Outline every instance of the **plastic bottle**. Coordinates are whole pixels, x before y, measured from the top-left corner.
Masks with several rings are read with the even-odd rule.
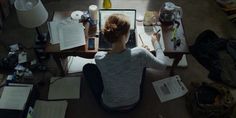
[[[111,1],[109,0],[104,0],[103,3],[103,7],[104,9],[108,9],[112,7]]]

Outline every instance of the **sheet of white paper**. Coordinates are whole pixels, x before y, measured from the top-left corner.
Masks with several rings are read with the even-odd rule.
[[[5,87],[4,87],[2,95],[0,101],[0,108],[3,109],[8,109],[19,110],[23,110],[27,101],[29,94],[31,90],[31,87],[23,87],[11,86],[7,86]]]
[[[188,91],[188,90],[185,86],[181,80],[182,79],[178,76],[180,75],[176,75],[174,76],[160,80],[156,81],[152,83],[157,94],[161,102],[165,102],[182,96],[186,94]]]
[[[50,43],[52,44],[56,44],[60,43],[59,36],[58,24],[61,22],[55,21],[51,21],[53,22],[48,22],[48,28],[50,36]]]
[[[95,64],[95,61],[93,57],[93,59],[89,59],[76,56],[77,57],[73,56],[69,56],[67,59],[68,61],[67,69],[68,67],[68,73],[73,73],[82,72],[82,69],[85,64],[90,63]]]
[[[14,44],[9,46],[11,51],[15,51],[19,50],[19,45],[18,44]]]
[[[84,45],[86,44],[85,39],[84,27],[82,23],[71,22],[71,23],[59,25],[59,34],[60,46],[60,50],[63,50],[72,48]]]
[[[9,81],[13,80],[14,76],[15,75],[8,75],[6,80],[10,80]]]
[[[52,83],[49,88],[48,100],[49,98],[50,100],[57,99],[79,99],[80,95],[80,78],[79,76],[77,77],[65,77],[61,79],[59,78],[61,77],[52,77],[50,81]]]
[[[32,114],[33,118],[64,118],[65,116],[65,114],[67,106],[68,103],[65,101],[44,101],[38,100],[35,102],[35,106]]]
[[[151,40],[151,36],[154,32],[158,32],[155,29],[159,30],[160,28],[160,32],[159,32],[161,35],[159,43],[161,47],[160,47],[164,52],[165,48],[162,34],[162,30],[160,26],[145,26],[141,25],[143,26],[137,26],[137,31],[138,35],[140,35],[142,39],[141,40],[139,36],[138,39],[139,39],[137,45],[138,43],[139,48],[140,47],[143,45],[142,42],[143,40],[144,45],[147,45],[150,50],[150,51],[154,51],[154,48]],[[157,28],[154,28],[155,27]]]

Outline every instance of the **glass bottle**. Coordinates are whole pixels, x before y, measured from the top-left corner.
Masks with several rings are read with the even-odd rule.
[[[103,7],[104,9],[108,9],[112,7],[111,1],[109,0],[104,0],[103,3]]]

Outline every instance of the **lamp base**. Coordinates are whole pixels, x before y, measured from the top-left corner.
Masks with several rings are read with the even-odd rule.
[[[35,42],[37,44],[46,44],[48,41],[48,36],[47,38],[48,34],[49,33],[41,33],[41,35],[36,35]]]
[[[37,57],[39,62],[41,62],[45,60],[49,59],[49,54],[45,53],[46,43],[47,45],[48,40],[47,35],[48,37],[48,33],[41,33],[41,35],[36,35],[35,41],[35,45],[34,47],[35,53]]]

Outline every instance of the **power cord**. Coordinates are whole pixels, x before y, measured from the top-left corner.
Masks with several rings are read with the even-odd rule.
[[[50,81],[50,85],[61,79],[65,78],[64,77],[60,77],[56,79],[51,82]]]

